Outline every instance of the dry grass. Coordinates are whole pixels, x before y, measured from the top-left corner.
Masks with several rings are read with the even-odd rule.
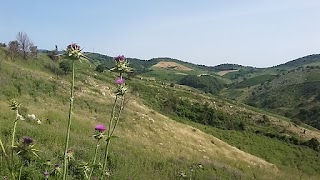
[[[315,137],[316,138],[319,140],[320,140],[320,134],[319,130],[313,129],[308,129],[298,125],[295,125],[294,123],[286,121],[282,121],[278,119],[274,118],[272,118],[271,121],[274,124],[282,127],[286,130],[294,133],[299,135],[302,138],[306,140],[308,140]],[[304,134],[304,130],[306,130],[305,132]]]
[[[139,146],[143,147],[148,151],[158,153],[167,158],[174,158],[178,157],[199,162],[204,161],[212,163],[217,162],[233,162],[230,164],[246,164],[247,168],[252,166],[273,172],[277,172],[278,170],[274,164],[269,163],[262,159],[242,151],[230,145],[211,135],[205,133],[188,125],[182,124],[171,119],[147,107],[131,94],[130,96],[130,100],[126,105],[126,115],[124,120],[120,124],[117,134],[123,139]],[[104,95],[102,96],[97,94],[95,97],[99,101],[105,101],[111,103],[114,96],[112,96],[112,88],[102,88],[106,86],[103,82],[99,81],[92,82],[91,78],[91,84],[102,91]]]
[[[136,143],[141,143],[152,151],[155,151],[169,157],[181,156],[191,160],[195,158],[199,160],[214,161],[219,161],[224,160],[233,161],[239,163],[244,163],[248,166],[254,166],[275,171],[278,171],[274,164],[269,163],[262,159],[242,151],[216,138],[190,126],[176,122],[163,115],[153,111],[135,101],[128,105],[132,114],[134,114],[134,118],[126,119],[131,122],[133,128],[123,129],[119,133],[132,141],[137,141]]]
[[[232,72],[236,72],[240,70],[224,70],[226,71],[221,71],[217,73],[217,75],[222,76],[223,76],[228,73]]]
[[[173,62],[167,62],[161,61],[156,64],[151,67],[162,68],[170,68],[175,70],[188,71],[194,70],[190,68],[180,64]]]

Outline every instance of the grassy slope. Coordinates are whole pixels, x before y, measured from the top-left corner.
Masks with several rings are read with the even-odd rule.
[[[229,179],[252,178],[257,175],[260,179],[267,179],[271,177],[282,177],[283,173],[276,173],[277,169],[271,164],[261,159],[234,148],[210,135],[204,133],[199,130],[194,131],[191,126],[178,123],[142,105],[135,96],[130,95],[124,117],[121,121],[117,134],[120,138],[115,141],[112,147],[111,159],[114,179],[161,179],[176,179],[180,171],[184,171],[188,175],[196,179],[209,179],[216,178]],[[25,61],[18,59],[13,62],[5,60],[1,54],[2,63],[0,72],[1,76],[0,117],[0,127],[1,137],[5,142],[9,141],[14,114],[8,107],[8,100],[15,98],[21,103],[25,113],[35,114],[43,121],[43,125],[38,125],[34,122],[23,121],[18,123],[17,139],[27,135],[33,137],[36,141],[36,147],[41,150],[42,162],[49,158],[55,163],[61,163],[61,159],[68,108],[68,98],[69,86],[68,77],[61,76],[57,77],[43,67],[52,61],[42,55],[37,59]],[[94,142],[91,137],[95,123],[106,123],[109,116],[111,103],[113,98],[111,94],[114,88],[112,84],[114,76],[113,74],[95,74],[87,63],[79,64],[77,70],[74,118],[71,139],[71,145],[75,152],[76,159],[87,161],[93,151]],[[41,177],[41,172],[37,171],[31,166],[26,173],[33,178]],[[1,160],[0,176],[4,174],[6,170],[2,157]],[[198,167],[201,162],[203,169]],[[190,167],[194,169],[191,174]]]
[[[265,83],[251,90],[249,97],[247,99],[248,102],[251,102],[257,106],[267,108],[273,109],[283,114],[286,112],[293,114],[299,112],[299,104],[303,107],[312,107],[317,105],[317,101],[314,101],[314,98],[320,93],[318,93],[320,78],[320,71],[316,68],[312,69],[306,68],[301,68],[299,69],[293,70],[283,75],[278,78],[273,79],[271,82]]]
[[[186,91],[178,86],[173,89],[168,87],[159,87],[156,82],[147,88],[143,89],[143,83],[139,83],[134,87],[137,88],[141,98],[143,98],[148,105],[161,111],[161,107],[157,99],[159,97],[165,97],[171,94],[173,94],[178,97],[185,97],[193,100],[192,101],[200,100],[201,101],[207,101],[216,105],[218,109],[220,109],[231,114],[235,114],[239,119],[242,117],[241,112],[244,112],[251,115],[253,120],[260,117],[264,114],[270,117],[271,123],[272,124],[260,126],[254,123],[250,125],[248,121],[248,131],[243,131],[225,130],[208,126],[204,126],[193,122],[187,121],[183,118],[168,114],[171,117],[179,121],[192,125],[229,143],[252,154],[268,160],[280,167],[286,172],[296,172],[295,176],[305,176],[304,172],[309,176],[317,176],[320,167],[319,161],[315,160],[319,156],[319,152],[310,149],[302,146],[295,145],[272,138],[253,133],[256,129],[276,133],[280,133],[286,136],[286,134],[291,134],[295,136],[300,136],[300,138],[307,140],[313,137],[320,138],[319,132],[311,130],[305,135],[301,135],[304,129],[303,127],[295,126],[291,123],[283,120],[286,118],[262,111],[243,105],[232,102],[222,101],[214,97],[212,97],[195,93],[191,90]],[[163,113],[167,113],[164,110]]]

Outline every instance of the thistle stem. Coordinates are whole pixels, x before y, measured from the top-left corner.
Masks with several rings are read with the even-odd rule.
[[[12,169],[10,162],[9,157],[5,150],[2,140],[0,138],[0,145],[5,158],[7,163],[7,165],[13,180],[15,180],[15,176]]]
[[[102,170],[103,169],[104,171],[107,165],[107,159],[109,151],[109,147],[111,142],[111,138],[118,124],[124,105],[125,96],[123,95],[121,103],[119,110],[118,115],[116,119],[115,124],[112,128],[112,129],[111,131],[111,126],[109,126],[108,132],[108,136],[105,152],[105,157],[103,166]],[[114,109],[113,110],[114,112]],[[114,119],[114,116],[113,117]]]
[[[63,176],[63,180],[66,180],[67,178],[68,158],[67,153],[69,146],[69,142],[71,126],[72,112],[73,108],[74,94],[74,89],[75,65],[75,60],[72,60],[72,79],[71,88],[70,99],[69,116],[67,128],[67,132],[65,142],[64,159]]]
[[[94,170],[94,166],[96,161],[97,155],[99,144],[100,139],[98,140],[97,141],[95,149],[95,153],[94,157],[93,162],[92,161],[93,166],[88,179],[90,180]]]
[[[18,180],[22,179],[21,178],[22,171],[23,165],[22,160],[21,162],[21,166],[20,167]]]
[[[100,179],[102,179],[102,178],[104,174],[104,172],[106,168],[107,163],[107,159],[109,151],[109,147],[110,141],[111,140],[109,136],[108,137],[105,150],[104,159],[102,170],[102,174]]]
[[[116,95],[116,96],[113,106],[111,114],[111,116],[108,129],[107,136],[107,142],[105,147],[104,158],[102,170],[104,171],[106,167],[107,163],[107,159],[109,151],[109,147],[111,134],[112,123],[115,115],[115,111],[117,103],[118,97],[118,95]]]
[[[123,94],[122,99],[119,111],[116,121],[116,122],[111,132],[110,136],[112,136],[118,124],[120,117],[121,114],[124,107],[125,95],[124,96]]]
[[[118,99],[118,95],[116,95],[116,96],[112,110],[111,117],[109,125],[107,134],[109,138],[111,131],[111,129],[113,121],[115,115],[115,111]]]
[[[15,140],[16,128],[18,120],[16,119],[14,123],[13,131],[12,134],[11,149],[11,164],[14,164],[14,155],[13,157],[14,153],[14,146]],[[16,111],[17,113],[18,116],[18,110]]]

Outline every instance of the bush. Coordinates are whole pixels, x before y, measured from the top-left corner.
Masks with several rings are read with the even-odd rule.
[[[72,65],[70,61],[65,60],[65,61],[60,62],[59,65],[60,69],[64,71],[65,74],[67,74],[71,72],[72,70]]]
[[[319,149],[320,142],[316,139],[318,138],[311,138],[311,139],[305,142],[305,146],[306,145],[311,148],[318,151]]]
[[[103,72],[107,69],[106,65],[102,64],[100,64],[97,66],[96,67],[95,71],[102,73]]]

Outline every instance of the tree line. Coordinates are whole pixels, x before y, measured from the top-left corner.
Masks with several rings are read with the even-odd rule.
[[[7,44],[3,43],[0,43],[0,47],[4,48],[6,57],[11,59],[12,60],[15,58],[13,57],[21,56],[26,60],[29,58],[36,58],[38,53],[38,49],[30,39],[26,33],[24,32],[20,32],[16,35],[16,39],[11,41]]]

